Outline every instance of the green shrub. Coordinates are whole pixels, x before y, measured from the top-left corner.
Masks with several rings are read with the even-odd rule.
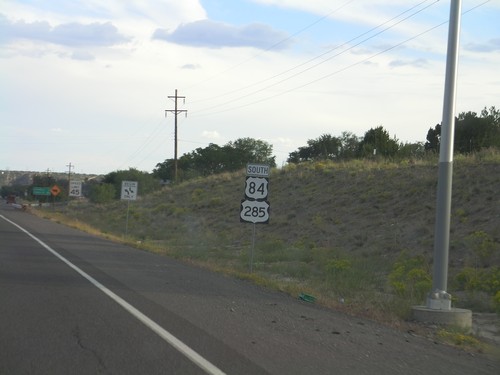
[[[115,195],[115,187],[111,184],[106,183],[102,184],[93,186],[90,192],[89,198],[92,203],[102,204],[110,202],[114,199]]]
[[[198,202],[202,200],[204,195],[204,190],[200,188],[195,188],[191,194],[191,200],[194,202]]]
[[[424,256],[419,256],[409,257],[406,251],[403,251],[395,262],[393,268],[389,275],[389,282],[392,288],[401,296],[408,297],[411,299],[423,299],[427,292],[429,292],[432,286],[432,281],[428,263],[425,260]]]
[[[476,261],[482,266],[489,266],[490,261],[493,253],[494,253],[496,245],[492,237],[487,233],[483,231],[476,231],[468,235],[465,240],[467,244],[472,250],[476,258]]]
[[[351,262],[347,259],[332,259],[327,263],[325,267],[327,273],[333,275],[338,273],[349,269],[353,267],[352,266]]]
[[[469,291],[482,291],[494,296],[500,289],[500,267],[493,267],[489,269],[478,269],[470,267],[466,267],[460,272],[459,272],[455,278],[457,282],[458,290]]]
[[[497,314],[500,314],[500,291],[499,289],[493,298],[494,307]]]

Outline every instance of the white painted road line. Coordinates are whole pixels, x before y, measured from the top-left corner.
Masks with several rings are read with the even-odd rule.
[[[105,294],[125,309],[129,313],[140,321],[158,335],[165,341],[203,370],[208,374],[213,375],[224,375],[225,373],[207,360],[159,325],[130,304],[107,288],[95,279],[76,266],[46,244],[21,226],[1,215],[1,218],[10,223],[29,236],[51,253],[77,272]]]

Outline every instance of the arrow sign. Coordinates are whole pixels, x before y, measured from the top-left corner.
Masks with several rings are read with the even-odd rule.
[[[56,185],[54,185],[50,190],[50,191],[53,196],[57,196],[61,191],[59,187]]]
[[[138,182],[136,181],[122,181],[121,198],[123,200],[136,200],[137,198]]]

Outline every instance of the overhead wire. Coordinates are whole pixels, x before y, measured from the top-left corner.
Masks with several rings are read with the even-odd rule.
[[[213,100],[226,96],[254,87],[295,70],[312,62],[319,59],[324,56],[347,45],[364,36],[371,33],[376,30],[389,23],[429,1],[430,0],[424,0],[419,3],[384,22],[357,36],[306,61],[279,73],[243,87],[215,96],[205,99],[203,99],[193,102],[194,103],[202,101]],[[242,96],[242,98],[252,95],[268,88],[267,87],[255,92]],[[313,25],[333,14],[333,12],[323,17],[316,22],[311,25]],[[374,35],[370,38],[365,39],[361,43],[366,41],[378,35],[388,29],[384,29],[383,31]],[[329,60],[327,59],[319,63],[304,71],[309,70],[318,65]],[[427,7],[422,9],[422,11],[440,1],[439,0],[435,0],[435,2]],[[231,100],[234,101],[239,100],[240,98]],[[296,75],[294,75],[289,78],[292,78]],[[240,63],[236,66],[242,65]],[[396,24],[392,26],[398,25]],[[293,35],[299,34],[297,33]]]
[[[141,153],[142,153],[145,148],[150,145],[153,141],[158,140],[157,134],[160,132],[164,125],[164,119],[162,118],[156,125],[152,132],[151,132],[143,143],[138,147],[124,160],[122,160],[118,167],[118,169],[130,163]],[[159,144],[155,149],[155,152],[160,146]]]
[[[268,52],[275,49],[275,48],[292,39],[296,36],[316,25],[342,9],[348,5],[357,0],[349,0],[333,10],[317,19],[313,22],[299,30],[295,32],[289,36],[277,42],[266,48],[262,51],[220,72],[200,82],[194,84],[185,88],[187,90],[225,74],[228,72],[233,70],[242,65],[243,65]],[[190,102],[195,104],[196,102],[214,99],[214,97],[210,98],[202,99],[195,101]],[[223,97],[231,93],[227,93],[216,97]]]
[[[208,110],[213,110],[214,107],[220,107],[260,93],[298,76],[322,64],[348,52],[362,44],[374,38],[398,25],[407,20],[422,12],[438,2],[440,0],[435,0],[432,4],[420,9],[395,23],[368,37],[334,55],[320,61],[315,64],[304,69],[296,73],[264,87],[246,94],[220,104],[211,106],[211,107],[199,110],[202,114],[195,114],[196,117],[203,116],[203,111]],[[344,43],[329,50],[309,60],[283,72],[260,82],[262,83],[292,71],[324,56],[344,46],[348,45],[352,42],[374,31],[396,19],[428,1],[429,0],[425,0],[390,19]],[[215,111],[208,114],[219,113],[222,111]]]
[[[391,46],[368,57],[353,63],[347,66],[308,82],[269,96],[241,105],[199,115],[193,115],[196,117],[203,117],[231,111],[251,106],[286,94],[303,88],[338,74],[370,60],[380,55],[390,51],[415,39],[448,23],[448,21],[444,21],[428,29],[401,42]],[[228,103],[234,102],[263,91],[275,86],[283,82],[315,67],[359,45],[366,40],[365,40],[345,50],[340,53],[329,58],[317,64],[291,76],[286,79],[273,84],[254,92],[219,105],[218,106],[226,105]],[[466,14],[482,6],[491,1],[492,0],[487,0],[463,12],[462,14]],[[398,22],[399,23],[411,17],[410,16]],[[380,32],[375,35],[378,35],[382,32]],[[389,28],[382,30],[384,31]]]

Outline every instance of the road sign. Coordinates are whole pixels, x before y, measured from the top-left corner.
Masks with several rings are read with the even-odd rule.
[[[122,181],[121,198],[123,200],[137,200],[138,183],[137,181]]]
[[[32,194],[35,196],[47,196],[51,195],[50,188],[51,187],[33,187]]]
[[[269,179],[265,177],[246,177],[245,194],[246,198],[254,200],[265,200],[268,195],[268,189]]]
[[[69,186],[69,196],[76,197],[80,197],[82,194],[82,182],[77,180],[71,180]]]
[[[56,185],[54,185],[50,190],[50,191],[53,196],[57,196],[61,191],[59,187]]]
[[[240,217],[240,221],[244,222],[257,223],[269,223],[269,211],[270,207],[269,202],[265,201],[249,200],[242,200],[241,204]]]
[[[247,164],[247,170],[246,172],[247,176],[268,177],[269,177],[270,169],[269,165],[255,164]]]

